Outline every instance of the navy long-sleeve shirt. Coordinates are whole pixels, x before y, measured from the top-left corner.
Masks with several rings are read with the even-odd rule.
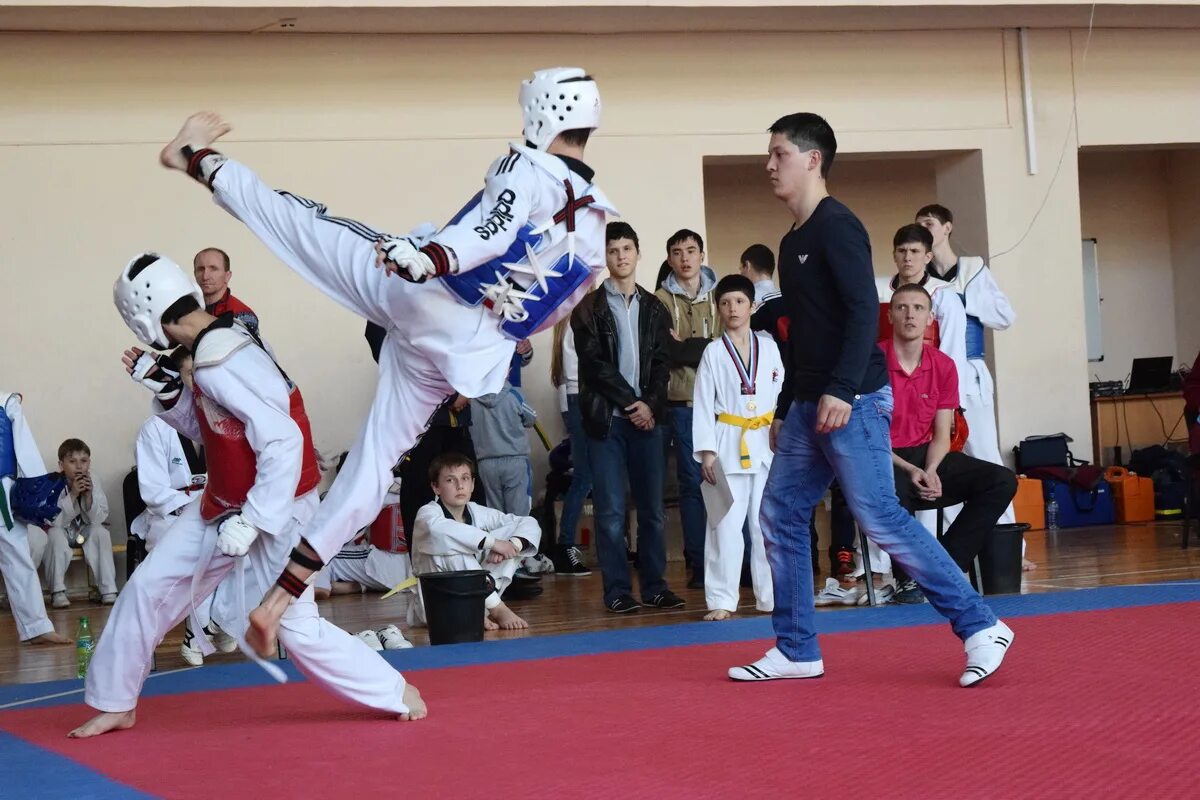
[[[877,391],[888,383],[885,357],[876,345],[879,307],[868,234],[859,220],[847,207],[832,197],[825,197],[804,224],[788,232],[781,241],[777,271],[786,315],[790,319],[788,367],[775,416],[782,418],[793,400],[814,401],[826,393],[852,404],[856,395]]]

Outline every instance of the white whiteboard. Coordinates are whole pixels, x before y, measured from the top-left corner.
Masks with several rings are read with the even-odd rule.
[[[1083,292],[1088,361],[1093,362],[1103,361],[1104,356],[1103,347],[1101,306],[1103,299],[1100,292],[1099,271],[1097,256],[1097,239],[1083,239],[1082,244]]]

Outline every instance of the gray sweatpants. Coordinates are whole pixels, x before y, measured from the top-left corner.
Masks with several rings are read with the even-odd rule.
[[[484,488],[487,506],[503,512],[519,515],[528,515],[531,509],[528,457],[520,456],[505,456],[499,457],[480,458],[477,465],[480,479]]]

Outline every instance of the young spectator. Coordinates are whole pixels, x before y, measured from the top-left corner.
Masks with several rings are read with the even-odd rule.
[[[228,287],[232,276],[230,257],[224,250],[213,247],[199,251],[194,258],[194,276],[203,293],[206,311],[214,316],[230,313],[254,334],[259,336],[259,319],[253,310],[239,299],[232,295]]]
[[[826,179],[837,149],[831,126],[816,114],[802,113],[783,117],[771,125],[767,171],[774,192],[792,214],[795,224],[780,244],[780,285],[791,326],[789,364],[770,433],[775,457],[764,494],[761,519],[775,590],[774,626],[777,644],[755,663],[729,669],[729,678],[747,681],[815,678],[825,674],[814,622],[809,524],[813,510],[836,477],[864,534],[892,553],[925,589],[933,606],[951,621],[954,632],[964,643],[967,665],[959,680],[961,686],[975,685],[1000,667],[1013,635],[973,590],[947,554],[898,503],[892,476],[889,426],[893,403],[884,356],[877,346],[878,308],[869,241],[865,228],[850,210],[827,193]]]
[[[437,500],[427,504],[418,511],[413,533],[412,562],[415,573],[477,569],[486,569],[495,581],[496,590],[485,599],[485,629],[525,629],[529,624],[500,600],[519,566],[522,557],[536,554],[541,532],[533,517],[507,514],[470,501],[474,483],[473,464],[466,456],[450,453],[437,456],[430,465],[429,479]],[[424,621],[424,606],[419,602],[411,606],[410,624]]]
[[[605,257],[610,277],[581,301],[570,318],[579,360],[580,403],[593,479],[593,499],[597,528],[597,551],[603,579],[605,609],[613,613],[636,612],[641,606],[632,596],[625,537],[626,493],[632,491],[637,510],[639,573],[642,603],[659,608],[680,608],[685,602],[668,589],[664,576],[666,560],[663,532],[663,493],[664,449],[662,428],[659,424],[665,414],[669,372],[667,352],[670,329],[669,313],[659,300],[636,284],[636,269],[641,256],[637,234],[628,223],[616,222],[607,224]]]
[[[200,499],[205,481],[203,449],[171,427],[157,415],[151,415],[143,424],[137,436],[135,454],[139,492],[146,507],[130,524],[130,532],[144,540],[148,551],[152,550],[165,533],[188,505]]]
[[[91,478],[91,449],[81,440],[72,438],[64,441],[58,449],[58,468],[67,481],[59,500],[60,512],[46,532],[45,544],[30,542],[35,551],[41,546],[45,577],[50,589],[52,607],[65,608],[71,604],[66,593],[65,576],[70,564],[72,547],[82,547],[85,562],[94,577],[104,605],[113,605],[117,596],[112,540],[107,525],[109,507],[102,487]]]
[[[757,610],[770,612],[774,606],[771,579],[758,517],[762,492],[772,459],[767,434],[783,379],[783,363],[777,346],[769,335],[750,331],[750,323],[755,287],[747,277],[731,274],[719,282],[713,292],[724,334],[706,348],[697,372],[694,399],[693,442],[703,481],[715,486],[719,469],[733,494],[733,504],[722,519],[709,519],[705,552],[705,593],[708,610],[705,620],[728,620],[737,611],[744,550],[743,527],[748,521],[751,540],[751,572]]]
[[[925,331],[931,320],[932,299],[926,290],[916,284],[901,286],[891,297],[892,338],[879,343],[887,362],[895,404],[891,427],[892,456],[897,494],[903,507],[910,511],[922,501],[964,505],[945,533],[941,542],[960,570],[967,573],[1018,488],[1015,476],[1009,469],[950,450],[952,417],[959,404],[957,368],[951,359],[924,341]],[[910,580],[898,587],[909,603],[921,596],[916,583]]]
[[[668,392],[669,417],[670,433],[675,446],[680,516],[683,535],[685,560],[692,571],[688,588],[703,588],[706,517],[700,490],[699,466],[693,456],[692,433],[693,411],[692,407],[696,370],[705,347],[721,332],[711,295],[716,280],[703,270],[704,246],[701,234],[683,228],[666,240],[667,260],[672,272],[654,294],[670,313],[672,341],[668,351],[671,369]]]
[[[554,330],[554,344],[551,363],[551,380],[559,394],[560,408],[569,438],[571,459],[571,484],[564,498],[557,545],[551,555],[556,574],[580,576],[590,575],[591,571],[584,563],[576,542],[577,531],[583,505],[592,488],[592,481],[586,434],[583,429],[579,398],[578,357],[575,348],[573,332],[568,318],[556,323]]]
[[[483,485],[486,505],[507,514],[527,515],[531,509],[530,486],[530,445],[524,429],[532,428],[536,420],[536,413],[506,381],[500,392],[472,399],[472,439],[475,449],[477,467],[480,481]]]
[[[369,543],[356,540],[346,545],[321,572],[314,584],[317,600],[326,600],[332,595],[358,594],[369,592],[386,592],[413,575],[409,557],[403,553],[395,553],[380,549]]]
[[[752,309],[751,328],[756,331],[764,331],[770,334],[782,351],[787,339],[787,323],[783,313],[782,296],[775,284],[773,278],[776,266],[775,256],[769,247],[763,244],[754,244],[747,248],[740,257],[740,274],[752,281],[754,286],[755,298]]]
[[[30,529],[12,513],[9,497],[16,479],[38,477],[47,472],[30,429],[23,415],[20,394],[0,391],[0,569],[7,591],[19,639],[33,644],[70,644],[70,640],[56,632],[46,613],[43,595],[36,571],[37,563],[32,559],[30,534],[38,529]]]

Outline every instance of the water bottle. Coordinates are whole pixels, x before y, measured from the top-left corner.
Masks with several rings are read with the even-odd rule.
[[[88,618],[85,616],[80,619],[76,640],[77,662],[77,677],[83,680],[86,676],[95,645]]]
[[[1051,497],[1046,503],[1045,512],[1045,521],[1047,530],[1053,531],[1057,531],[1059,527],[1059,506],[1055,498]]]

